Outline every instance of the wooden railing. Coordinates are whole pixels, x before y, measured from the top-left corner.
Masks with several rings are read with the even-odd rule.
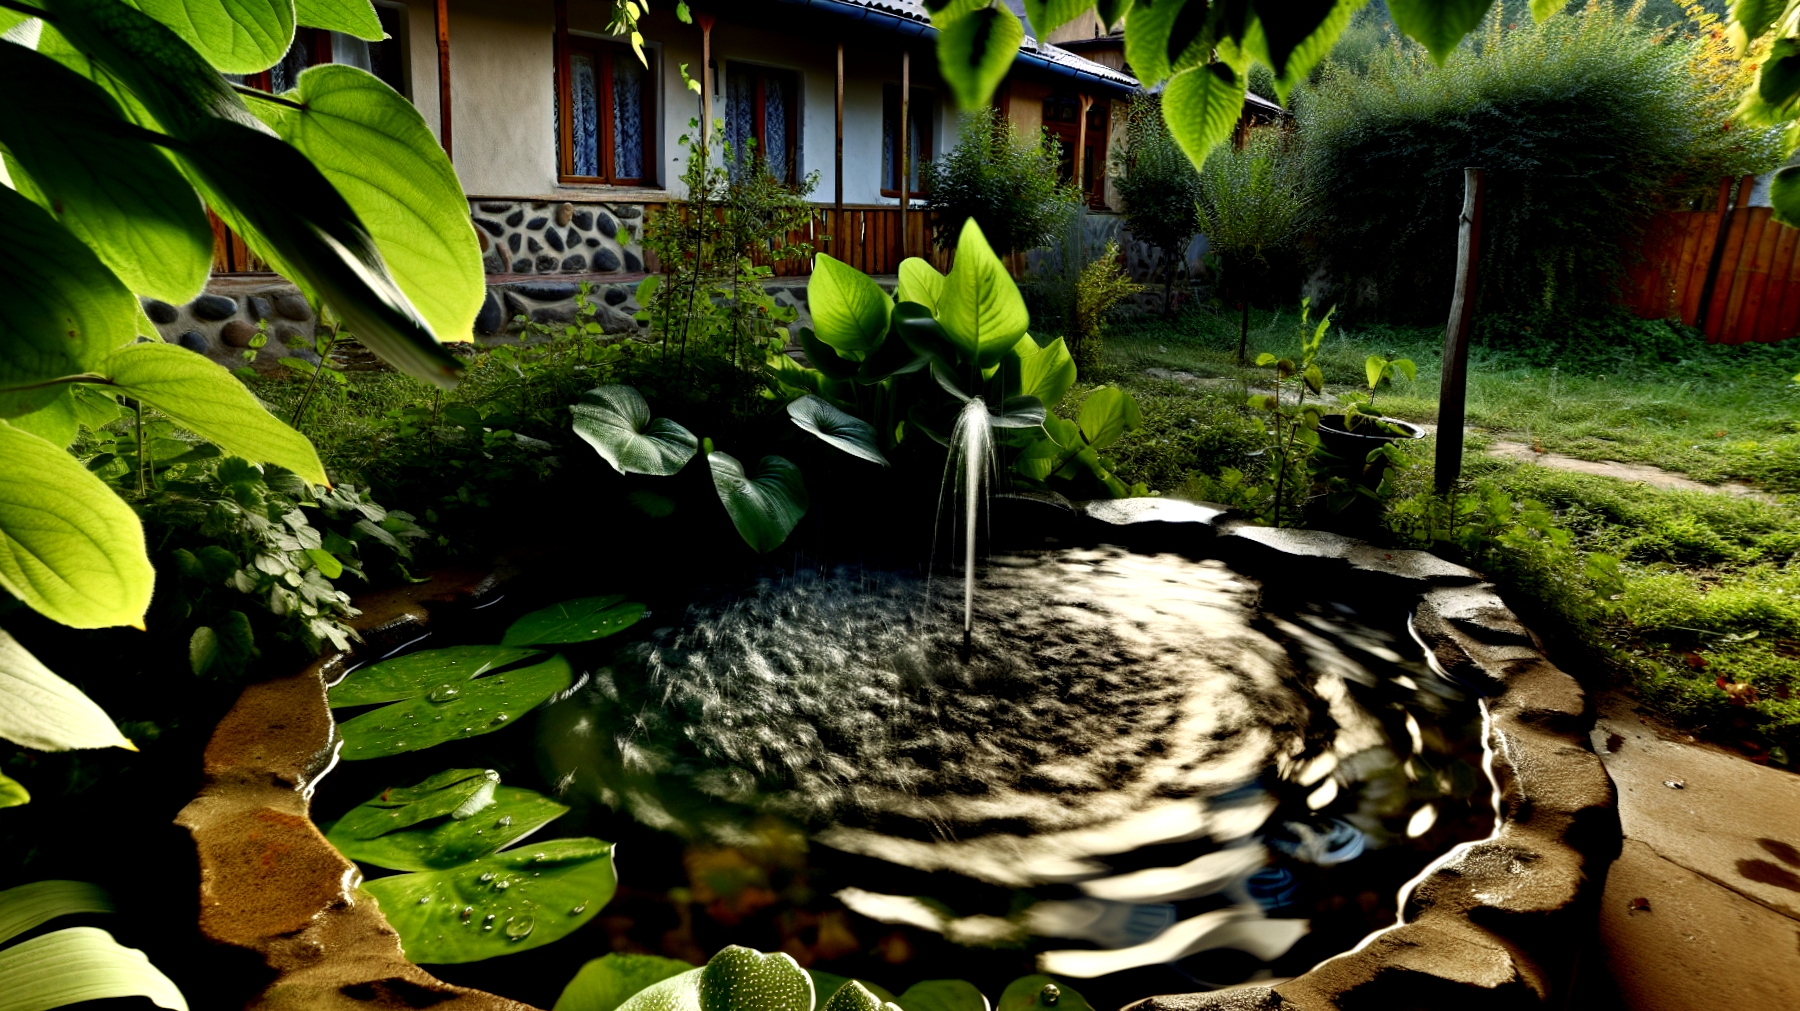
[[[1643,259],[1630,270],[1624,304],[1642,318],[1676,318],[1703,331],[1710,342],[1729,344],[1786,340],[1800,330],[1800,231],[1773,221],[1771,208],[1747,206],[1756,178],[1722,179],[1713,210],[1663,213],[1654,223],[1647,238]],[[1733,183],[1738,188],[1735,201],[1731,199]]]

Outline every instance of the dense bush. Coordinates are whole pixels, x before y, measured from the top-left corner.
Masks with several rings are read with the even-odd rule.
[[[922,189],[927,193],[926,206],[936,219],[935,242],[942,249],[956,245],[964,221],[973,217],[995,252],[1001,256],[1049,243],[1081,198],[1077,186],[1058,182],[1057,156],[1049,138],[1023,138],[995,109],[984,108],[962,113],[958,145],[942,157],[925,163],[921,170]]]
[[[1162,251],[1165,308],[1168,312],[1168,292],[1188,244],[1201,227],[1198,205],[1201,196],[1200,176],[1165,126],[1156,96],[1140,96],[1129,107],[1124,144],[1114,150],[1110,170],[1123,205],[1124,226],[1136,239]]]
[[[1290,129],[1273,125],[1249,130],[1242,145],[1220,144],[1210,156],[1200,175],[1199,222],[1212,250],[1221,260],[1220,288],[1233,303],[1291,304],[1298,297],[1300,238],[1312,222],[1315,189],[1307,179],[1299,137]]]
[[[1296,105],[1312,177],[1320,181],[1323,219],[1318,249],[1349,305],[1397,319],[1441,319],[1453,281],[1455,241],[1465,165],[1486,169],[1480,307],[1518,311],[1574,308],[1613,300],[1636,238],[1655,212],[1712,190],[1718,177],[1767,170],[1779,159],[1777,132],[1745,129],[1731,120],[1743,66],[1729,59],[1725,41],[1704,26],[1655,29],[1632,9],[1599,2],[1537,23],[1500,9],[1438,69],[1419,46],[1401,40],[1378,53],[1361,74],[1348,62],[1330,67]]]

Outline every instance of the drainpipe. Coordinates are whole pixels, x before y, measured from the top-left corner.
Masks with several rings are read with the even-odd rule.
[[[844,197],[843,152],[844,70],[844,48],[841,40],[836,47],[834,188],[834,213],[830,228],[832,251],[841,257],[842,251],[840,232],[843,227]]]
[[[715,16],[708,13],[696,13],[695,16],[702,29],[702,97],[703,113],[701,134],[703,151],[709,146],[712,126],[712,91],[713,83],[712,60],[710,54],[710,33],[715,22]]]

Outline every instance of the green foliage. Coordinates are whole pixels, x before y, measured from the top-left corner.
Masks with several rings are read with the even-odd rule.
[[[569,808],[533,791],[499,785],[499,775],[492,770],[447,770],[411,788],[412,798],[406,788],[390,788],[346,814],[332,826],[326,838],[346,857],[385,868],[407,871],[440,870],[454,868],[505,849],[567,812]],[[469,777],[448,785],[440,785],[446,778]]]
[[[389,702],[414,697],[442,684],[456,684],[479,676],[489,671],[535,655],[539,652],[531,648],[481,645],[451,647],[413,652],[357,668],[354,677],[347,677],[328,689],[328,703],[334,708]]]
[[[339,723],[343,760],[364,760],[390,756],[500,731],[511,721],[573,687],[576,677],[570,663],[559,654],[534,665],[459,684],[446,684]]]
[[[1260,127],[1248,131],[1242,146],[1221,145],[1201,169],[1197,205],[1199,229],[1206,235],[1210,250],[1223,260],[1223,285],[1237,301],[1290,301],[1296,283],[1300,238],[1312,223],[1316,196],[1314,183],[1306,177],[1300,142],[1294,131],[1281,127]]]
[[[142,951],[121,947],[107,932],[91,927],[68,927],[35,936],[0,949],[0,977],[7,980],[6,998],[14,1007],[45,1010],[97,999],[142,997],[169,1011],[187,1011],[188,1004],[173,982],[151,964]],[[113,912],[113,905],[104,891],[87,883],[70,881],[39,881],[0,891],[0,945],[50,920],[67,915]]]
[[[522,616],[509,627],[502,639],[502,646],[565,644],[587,642],[612,635],[636,623],[646,611],[644,604],[625,601],[624,595],[608,595],[569,600]]]
[[[0,714],[0,737],[21,746],[44,751],[60,751],[78,748],[120,747],[137,750],[97,705],[67,681],[54,674],[4,630],[0,628],[0,694],[5,696],[8,704]]]
[[[772,455],[763,457],[753,478],[739,461],[724,452],[711,451],[706,455],[716,492],[742,538],[756,551],[766,553],[781,545],[805,513],[809,500],[801,473],[797,467],[784,458]]]
[[[1583,310],[1612,303],[1642,232],[1656,212],[1710,192],[1719,177],[1764,171],[1779,160],[1777,132],[1736,125],[1711,73],[1709,39],[1685,29],[1657,29],[1617,4],[1593,4],[1537,22],[1492,16],[1473,45],[1458,47],[1440,68],[1417,46],[1393,46],[1376,55],[1365,73],[1333,66],[1297,106],[1303,151],[1322,195],[1318,254],[1344,288],[1348,305],[1405,321],[1437,318],[1454,269],[1453,245],[1466,165],[1486,169],[1480,304],[1483,311]]]
[[[587,962],[565,988],[552,1011],[615,1011],[633,995],[655,984],[696,968],[688,962],[651,955],[613,953]]]
[[[621,474],[636,473],[668,477],[677,472],[698,452],[699,440],[684,427],[667,418],[652,419],[648,403],[634,387],[620,385],[596,387],[584,394],[572,407],[575,432]]]
[[[996,254],[1003,256],[1049,243],[1065,217],[1082,200],[1076,185],[1059,183],[1055,150],[1049,137],[1025,138],[994,109],[978,108],[962,113],[957,146],[921,167],[921,186],[926,195],[926,208],[936,219],[935,244],[944,249],[961,242],[961,223],[972,218]]]
[[[1107,316],[1118,303],[1141,290],[1142,286],[1131,281],[1122,264],[1120,251],[1116,241],[1109,241],[1097,256],[1083,268],[1076,281],[1075,292],[1074,339],[1071,354],[1078,369],[1091,370],[1100,364],[1102,353],[1102,333]]]
[[[1252,513],[1276,526],[1282,526],[1284,509],[1290,522],[1295,520],[1311,488],[1309,464],[1319,445],[1318,427],[1323,408],[1321,401],[1306,402],[1309,392],[1316,397],[1323,393],[1323,373],[1317,361],[1319,350],[1336,308],[1329,311],[1309,333],[1310,300],[1304,300],[1299,321],[1300,357],[1294,360],[1266,352],[1259,355],[1255,365],[1273,370],[1274,393],[1250,395],[1246,404],[1253,410],[1266,412],[1264,424],[1269,440],[1270,467],[1273,471],[1272,485]]]

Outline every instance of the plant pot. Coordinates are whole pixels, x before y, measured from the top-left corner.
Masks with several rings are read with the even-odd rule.
[[[1399,434],[1377,424],[1372,420],[1366,420],[1353,431],[1346,426],[1346,416],[1340,414],[1321,416],[1319,430],[1322,445],[1328,452],[1349,464],[1364,465],[1370,452],[1388,443],[1421,439],[1425,433],[1421,426],[1390,418],[1380,418],[1381,422],[1402,430]]]

